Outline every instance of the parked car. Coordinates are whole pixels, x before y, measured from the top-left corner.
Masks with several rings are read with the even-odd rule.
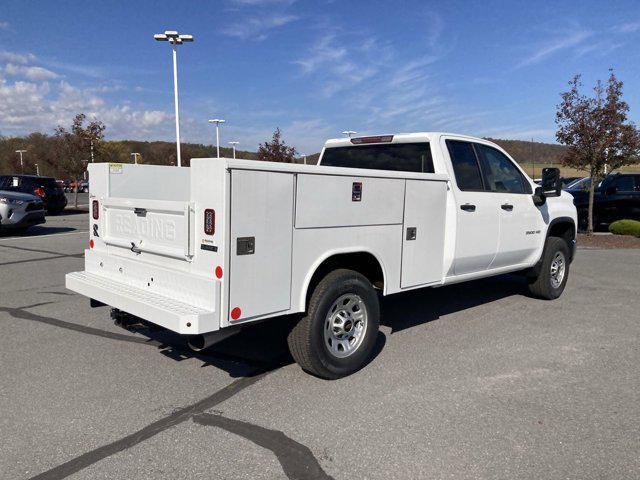
[[[78,192],[87,193],[89,192],[89,182],[84,180],[77,183],[78,188]]]
[[[598,228],[609,224],[617,220],[624,219],[640,220],[640,173],[614,173],[606,176],[596,187],[594,193],[593,218],[594,228]],[[589,191],[591,179],[587,177],[575,183],[565,190],[573,196],[578,215],[578,224],[580,229],[586,230],[588,223],[588,213]]]
[[[563,189],[567,187],[572,184],[578,180],[582,179],[582,177],[562,177],[561,180],[562,185]]]
[[[445,285],[517,271],[527,278],[531,295],[550,300],[560,297],[566,285],[575,251],[576,211],[570,194],[561,191],[559,169],[544,169],[542,186],[535,185],[522,169],[502,148],[484,139],[434,132],[334,139],[326,143],[317,166],[229,159],[193,159],[189,169],[146,165],[94,163],[88,166],[92,181],[90,224],[84,270],[67,274],[66,287],[90,298],[92,306],[113,306],[116,319],[123,311],[184,335],[189,344],[198,351],[240,330],[246,324],[284,315],[296,315],[297,322],[287,340],[293,357],[305,371],[324,378],[344,377],[366,365],[377,341],[380,316],[379,296]],[[549,306],[544,315],[561,318],[562,314]]]
[[[41,198],[45,208],[49,214],[54,215],[58,214],[67,206],[67,198],[62,189],[53,178],[33,175],[2,175],[0,178],[0,190],[6,190],[33,194]]]
[[[11,190],[7,190],[0,188],[0,232],[4,230],[9,229],[20,231],[25,230],[34,225],[45,223],[45,212],[43,202],[38,196]]]

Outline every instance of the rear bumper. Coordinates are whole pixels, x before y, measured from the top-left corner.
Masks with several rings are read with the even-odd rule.
[[[90,298],[181,334],[195,334],[208,333],[212,329],[207,327],[205,332],[202,326],[211,325],[215,319],[216,312],[193,306],[166,296],[109,279],[103,276],[82,271],[66,274],[66,288]]]

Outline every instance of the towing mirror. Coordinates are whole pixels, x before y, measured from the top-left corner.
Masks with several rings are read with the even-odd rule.
[[[541,187],[545,197],[556,197],[561,195],[562,185],[560,175],[560,170],[557,168],[544,168],[542,172],[542,178]]]

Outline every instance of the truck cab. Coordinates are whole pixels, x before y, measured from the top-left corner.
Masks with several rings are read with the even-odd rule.
[[[530,267],[537,262],[541,255],[549,229],[562,230],[562,236],[568,240],[572,257],[575,246],[576,214],[571,195],[563,191],[543,203],[537,202],[534,198],[538,186],[510,156],[505,150],[490,141],[468,136],[435,132],[333,139],[326,142],[318,163],[327,166],[361,168],[443,174],[449,178],[447,189],[447,210],[445,226],[444,284]]]

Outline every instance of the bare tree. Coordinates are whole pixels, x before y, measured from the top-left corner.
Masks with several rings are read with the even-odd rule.
[[[105,125],[101,122],[96,120],[89,122],[85,128],[84,124],[86,119],[86,114],[80,113],[74,117],[70,130],[68,132],[63,126],[58,126],[55,131],[55,135],[58,140],[59,157],[61,168],[76,182],[74,203],[77,209],[78,203],[78,182],[83,176],[88,162],[91,155],[91,148],[93,143],[94,155],[99,155],[101,147],[101,142],[104,136]]]
[[[294,147],[287,146],[285,142],[281,138],[281,132],[279,128],[277,128],[274,133],[271,141],[259,145],[258,156],[258,160],[267,161],[291,163],[295,163],[295,157],[297,153]]]
[[[640,150],[640,133],[633,123],[627,121],[629,106],[622,98],[622,90],[623,82],[618,80],[612,69],[606,85],[599,81],[595,84],[593,98],[580,93],[580,75],[576,75],[569,83],[570,90],[561,94],[562,102],[557,106],[556,119],[557,126],[556,139],[569,147],[563,158],[563,165],[569,166],[589,172],[591,179],[589,198],[587,234],[593,233],[593,203],[595,187],[604,176],[607,165],[612,171],[624,165],[633,163]]]

